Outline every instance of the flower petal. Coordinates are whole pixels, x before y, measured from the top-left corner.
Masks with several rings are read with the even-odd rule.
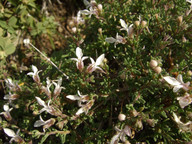
[[[32,64],[32,69],[34,73],[37,73],[38,71],[37,67],[33,65]]]
[[[99,56],[96,61],[96,66],[100,65],[103,61],[105,57],[105,54],[103,54]]]
[[[183,80],[182,75],[180,73],[177,77],[177,81],[178,81],[183,84],[184,83]]]
[[[77,47],[76,50],[76,56],[79,58],[77,59],[81,59],[83,55],[82,50],[81,48]]]
[[[110,144],[117,144],[118,143],[118,139],[120,134],[119,132],[118,134],[114,135],[111,140]]]
[[[73,100],[79,100],[81,98],[79,96],[73,95],[70,95],[66,96],[68,99]]]
[[[84,107],[80,108],[76,113],[76,115],[79,115],[83,113],[84,111],[85,113]]]
[[[109,37],[104,40],[109,43],[113,43],[116,42],[116,39],[112,37]]]
[[[175,94],[181,87],[182,89],[183,85],[176,85],[178,86],[174,86],[173,91]]]
[[[130,127],[126,125],[124,129],[124,133],[128,136],[131,137],[132,135]]]
[[[14,131],[8,128],[3,128],[4,132],[10,137],[15,137],[16,135]]]
[[[169,84],[173,86],[179,85],[182,84],[175,79],[175,78],[168,76],[164,77],[163,77]]]
[[[34,127],[39,127],[45,124],[46,123],[40,120],[38,120],[34,123]]]
[[[37,101],[41,106],[46,107],[47,107],[47,106],[44,101],[40,98],[38,97],[34,97],[38,100]]]
[[[127,29],[127,25],[123,19],[120,19],[121,26],[126,29]]]

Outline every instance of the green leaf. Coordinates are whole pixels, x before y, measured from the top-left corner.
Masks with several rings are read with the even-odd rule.
[[[6,37],[0,37],[0,46],[6,55],[9,55],[15,52],[16,48],[16,47],[13,43],[10,38]]]
[[[17,26],[16,24],[17,22],[17,18],[14,16],[13,15],[10,19],[9,18],[8,25],[14,28],[18,27]]]

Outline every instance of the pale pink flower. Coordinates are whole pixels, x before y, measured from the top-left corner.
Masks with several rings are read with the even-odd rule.
[[[178,127],[180,130],[181,131],[185,132],[192,131],[192,122],[190,121],[189,121],[186,123],[184,123],[180,121],[181,117],[179,117],[174,113],[173,112],[174,121],[177,123]]]
[[[8,128],[3,128],[3,129],[6,135],[7,134],[10,138],[11,136],[11,141],[10,139],[9,143],[13,143],[11,142],[14,141],[18,143],[24,143],[24,140],[18,135],[19,133],[19,129],[16,134],[13,130],[12,130]]]
[[[126,42],[125,38],[121,37],[123,36],[118,35],[118,32],[116,35],[116,38],[110,37],[108,37],[104,40],[109,43],[114,43],[114,47],[116,48],[116,45],[120,43],[125,44]]]
[[[10,91],[8,95],[7,93],[4,97],[5,100],[9,100],[10,101],[15,100],[20,96],[17,94],[12,94]]]
[[[172,86],[173,86],[173,92],[176,92],[181,88],[186,91],[190,90],[189,89],[190,82],[184,83],[182,77],[183,76],[179,74],[177,77],[177,79],[176,79],[173,77],[168,76],[162,78],[167,82]]]
[[[51,106],[50,105],[51,100],[48,101],[48,104],[47,104],[40,98],[38,97],[34,97],[36,98],[38,103],[40,103],[38,104],[44,107],[39,111],[41,113],[45,111],[51,114],[52,115],[56,114],[55,113],[55,109]]]
[[[123,19],[120,19],[120,21],[122,28],[119,30],[123,30],[127,31],[128,37],[131,37],[133,33],[133,24],[131,24],[128,28],[128,26]]]
[[[76,61],[77,70],[78,68],[81,72],[84,68],[84,64],[83,61],[88,58],[87,56],[83,57],[82,49],[78,47],[76,49],[76,54],[77,58],[71,58],[71,59]]]
[[[122,130],[116,127],[115,128],[116,132],[117,130],[117,134],[112,137],[110,144],[117,144],[119,141],[119,139],[123,142],[127,141],[126,140],[125,136],[127,135],[127,136],[131,137],[132,135],[130,127],[127,125],[126,124],[123,130],[122,128]]]
[[[40,116],[40,120],[38,120],[34,123],[34,127],[38,127],[43,126],[43,131],[45,132],[46,129],[50,127],[55,123],[55,119],[51,118],[49,120],[45,121],[42,119],[41,114]]]
[[[10,105],[6,104],[3,106],[4,112],[1,112],[0,115],[4,115],[4,116],[7,121],[11,121],[12,119],[12,115],[11,117],[10,111],[14,108],[9,108],[9,106]]]
[[[103,54],[101,55],[97,58],[96,63],[91,57],[90,59],[92,64],[91,64],[87,67],[87,71],[88,73],[92,73],[94,71],[98,69],[99,70],[104,73],[105,73],[101,67],[99,67],[103,62],[103,61],[105,57],[105,55]]]
[[[47,84],[46,88],[45,86],[43,86],[41,87],[43,92],[45,92],[49,99],[51,99],[51,93],[50,88],[52,84],[48,77],[47,78],[46,82]]]
[[[55,86],[54,93],[53,91],[53,96],[56,97],[60,94],[62,89],[66,89],[60,85],[62,85],[62,78],[60,78],[57,83],[53,82],[53,83]]]
[[[32,76],[34,81],[38,84],[40,84],[40,78],[38,74],[40,74],[38,73],[42,71],[43,70],[38,71],[37,67],[33,65],[32,64],[32,68],[33,72],[31,72],[27,73],[27,75],[31,75]]]
[[[20,91],[21,90],[20,86],[16,83],[13,82],[11,78],[7,78],[6,80],[5,78],[6,85],[9,89],[11,91]]]
[[[82,103],[84,103],[88,101],[89,100],[89,96],[87,95],[81,95],[80,91],[79,90],[77,91],[78,95],[70,95],[66,96],[67,98],[74,101],[75,100],[79,101],[78,102],[78,106],[82,106]]]
[[[183,97],[178,97],[177,99],[179,102],[179,106],[180,104],[181,108],[183,108],[187,106],[192,103],[192,99],[191,94],[190,96],[187,92]]]
[[[87,104],[83,105],[81,105],[81,107],[76,113],[76,115],[79,115],[83,113],[87,114],[89,110],[89,108],[90,110],[94,103],[94,100],[90,100]]]

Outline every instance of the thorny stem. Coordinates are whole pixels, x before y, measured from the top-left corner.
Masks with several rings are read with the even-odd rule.
[[[60,70],[54,62],[49,59],[51,58],[49,58],[43,54],[40,50],[33,45],[34,44],[29,43],[30,47],[31,46],[37,51],[45,58],[46,58],[47,62],[48,61],[60,72],[68,79],[70,78],[65,74],[65,73]]]

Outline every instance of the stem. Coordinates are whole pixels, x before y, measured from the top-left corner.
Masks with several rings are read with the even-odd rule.
[[[31,46],[38,52],[48,61],[60,72],[68,79],[70,78],[63,72],[58,68],[54,62],[49,59],[51,58],[49,58],[45,55],[37,48],[32,44],[30,42],[29,45]]]

